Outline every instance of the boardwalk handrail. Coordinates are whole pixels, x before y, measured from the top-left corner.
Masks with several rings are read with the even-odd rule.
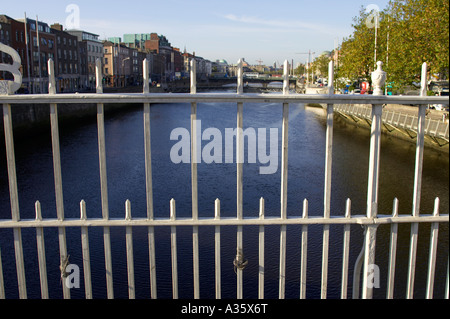
[[[405,114],[391,110],[383,111],[382,119],[383,123],[396,127],[406,129],[417,133],[417,115]],[[449,127],[450,123],[447,121],[446,123],[441,120],[426,118],[425,125],[425,134],[428,135],[441,138],[448,142],[449,138]],[[343,105],[336,105],[334,110],[342,113],[359,117],[359,118],[370,119],[370,115],[371,111],[369,107],[363,106],[345,104]]]
[[[110,227],[126,226],[128,286],[129,298],[135,298],[133,251],[133,227],[140,226],[148,227],[148,236],[151,298],[157,298],[154,227],[171,226],[172,289],[173,297],[178,299],[177,239],[177,226],[193,226],[193,258],[194,298],[200,298],[199,271],[199,249],[198,226],[215,226],[215,298],[221,298],[220,258],[220,226],[237,225],[236,258],[234,262],[237,280],[236,298],[243,298],[243,271],[245,267],[243,240],[243,225],[259,225],[259,247],[258,298],[264,298],[264,225],[280,225],[279,298],[284,298],[286,263],[286,225],[302,225],[302,241],[300,285],[300,298],[305,298],[306,284],[308,225],[323,225],[321,298],[327,298],[328,270],[328,256],[330,225],[343,225],[345,235],[343,253],[341,298],[347,298],[350,225],[359,224],[365,228],[365,236],[359,268],[363,269],[362,298],[372,298],[373,288],[369,283],[370,267],[374,264],[377,227],[382,224],[391,224],[390,251],[387,298],[392,298],[398,223],[411,223],[410,257],[408,263],[407,298],[413,298],[418,229],[418,223],[431,223],[431,234],[426,298],[432,298],[436,264],[438,224],[449,222],[449,214],[439,214],[439,199],[435,201],[434,211],[419,215],[424,143],[425,107],[429,104],[441,103],[448,105],[448,97],[425,97],[426,73],[426,64],[422,67],[422,96],[344,95],[334,95],[332,86],[328,87],[329,94],[319,95],[288,94],[288,62],[284,64],[283,94],[243,94],[242,60],[238,64],[237,93],[196,93],[195,63],[191,69],[191,93],[163,94],[149,93],[148,61],[144,61],[144,84],[143,93],[127,94],[104,94],[101,81],[101,65],[98,59],[96,64],[97,92],[92,94],[56,94],[54,84],[53,61],[49,60],[49,94],[19,95],[0,95],[3,112],[11,209],[11,220],[0,220],[0,228],[13,229],[19,297],[27,298],[21,228],[36,228],[42,298],[48,298],[43,228],[56,227],[58,231],[60,262],[63,272],[68,259],[65,231],[67,227],[80,227],[82,231],[82,243],[86,298],[92,298],[92,287],[90,273],[88,227],[103,227],[107,298],[114,298],[112,272]],[[237,213],[235,218],[220,217],[220,201],[216,199],[214,217],[200,218],[198,210],[197,167],[195,159],[191,160],[192,218],[181,218],[176,216],[176,201],[170,200],[170,218],[155,218],[153,212],[152,158],[151,154],[150,121],[151,103],[191,103],[191,155],[195,156],[198,146],[194,137],[197,129],[197,103],[216,102],[237,103],[237,128],[243,128],[243,103],[279,103],[283,104],[280,217],[265,217],[264,212],[264,199],[261,197],[259,217],[251,218],[243,215],[243,163],[237,160]],[[104,107],[106,103],[143,103],[147,218],[132,218],[130,201],[126,202],[125,219],[109,218],[104,121]],[[65,218],[64,213],[58,131],[58,105],[62,103],[97,103],[97,119],[102,212],[102,218],[87,218],[84,199],[80,204],[80,219]],[[20,219],[13,134],[11,104],[50,104],[51,129],[57,213],[57,219],[49,219],[42,216],[39,202],[36,202],[36,220]],[[304,200],[302,217],[287,216],[288,122],[290,103],[325,103],[327,108],[325,172],[323,216],[308,216],[308,200]],[[372,130],[370,145],[367,198],[367,211],[362,215],[351,214],[351,199],[346,202],[345,217],[332,216],[330,212],[333,141],[333,113],[335,104],[372,104]],[[414,187],[413,210],[412,215],[398,215],[398,201],[394,199],[394,208],[392,214],[378,212],[378,204],[381,122],[383,104],[418,104],[416,164]],[[244,141],[239,129],[236,138],[236,159],[243,154]],[[0,253],[0,298],[5,298],[1,257]],[[333,63],[329,62],[329,85],[333,83]],[[355,273],[353,291],[359,290],[359,274]],[[70,298],[70,289],[63,286],[63,298]],[[445,298],[449,296],[448,288],[449,276],[447,270]],[[383,84],[374,81],[377,93]],[[376,74],[383,75],[380,62]]]

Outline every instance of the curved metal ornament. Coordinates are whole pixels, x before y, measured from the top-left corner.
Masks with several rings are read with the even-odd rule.
[[[0,71],[4,71],[9,72],[13,75],[15,81],[4,80],[0,80],[0,95],[8,95],[13,94],[21,87],[22,81],[22,75],[19,69],[21,65],[21,59],[18,53],[12,48],[4,44],[0,43],[0,52],[4,52],[12,57],[13,63],[9,64],[0,63]]]

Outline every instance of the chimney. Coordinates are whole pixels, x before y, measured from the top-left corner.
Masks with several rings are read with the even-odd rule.
[[[50,28],[58,30],[59,31],[63,31],[63,25],[59,24],[60,23],[56,23],[50,26],[52,27]]]

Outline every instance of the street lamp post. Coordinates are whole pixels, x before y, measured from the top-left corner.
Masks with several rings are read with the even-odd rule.
[[[129,57],[122,59],[122,73],[124,78],[123,85],[124,87],[125,85],[125,81],[126,75],[124,69],[124,63],[126,60],[130,60],[130,57]]]

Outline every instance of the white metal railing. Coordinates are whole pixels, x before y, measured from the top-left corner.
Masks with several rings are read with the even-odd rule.
[[[418,119],[417,115],[408,114],[404,114],[400,112],[385,110],[382,115],[382,122],[398,128],[401,128],[412,131],[417,133],[418,125]],[[449,121],[443,122],[444,121],[427,118],[426,117],[424,130],[425,134],[434,137],[440,138],[448,142],[449,140]],[[343,113],[356,116],[360,118],[369,119],[371,118],[371,108],[363,105],[357,105],[344,104],[340,105],[335,105],[335,111],[343,112]]]
[[[237,225],[237,237],[235,265],[237,277],[237,298],[243,298],[243,273],[246,263],[243,253],[243,225],[259,226],[259,251],[258,298],[264,298],[264,226],[269,225],[280,225],[279,288],[279,298],[284,298],[286,265],[286,225],[302,225],[301,249],[300,298],[306,298],[308,225],[323,225],[321,297],[327,298],[329,238],[330,225],[343,225],[344,231],[341,298],[347,298],[350,240],[350,225],[359,224],[365,227],[365,236],[360,261],[354,268],[363,270],[362,298],[372,298],[373,289],[368,281],[370,269],[375,260],[376,236],[377,227],[382,224],[391,224],[390,251],[387,298],[393,298],[393,281],[395,273],[397,242],[397,228],[400,223],[411,224],[410,256],[408,264],[407,298],[412,298],[416,264],[418,223],[431,223],[432,230],[428,272],[427,298],[432,298],[436,263],[436,250],[439,223],[448,223],[450,215],[439,213],[439,199],[436,200],[433,214],[419,214],[424,144],[425,110],[427,104],[438,103],[448,104],[448,99],[441,97],[428,97],[423,94],[419,97],[403,96],[333,95],[333,88],[329,87],[330,94],[318,95],[288,94],[288,62],[284,63],[284,82],[282,94],[243,94],[243,61],[239,61],[237,93],[196,93],[195,64],[191,66],[191,94],[149,94],[149,81],[148,62],[144,60],[144,85],[142,94],[103,94],[100,61],[97,60],[97,92],[93,94],[55,94],[53,62],[49,60],[49,94],[33,95],[0,95],[3,112],[11,209],[11,220],[0,220],[0,228],[13,229],[19,296],[27,299],[21,229],[26,228],[36,228],[36,233],[42,298],[48,298],[48,291],[43,229],[49,227],[58,228],[60,264],[64,273],[67,261],[66,227],[81,227],[85,294],[86,298],[92,298],[92,290],[88,227],[102,227],[103,231],[107,298],[114,298],[112,272],[110,227],[126,226],[126,243],[129,298],[135,298],[133,251],[133,226],[144,226],[148,228],[150,287],[150,298],[157,298],[155,239],[154,235],[155,227],[171,226],[172,289],[174,298],[178,298],[177,226],[193,226],[193,286],[195,299],[200,297],[198,227],[215,226],[215,297],[221,299],[221,252],[220,248],[221,226]],[[264,217],[264,199],[261,197],[259,217],[243,217],[243,164],[237,161],[237,216],[232,218],[223,218],[220,214],[220,199],[216,200],[214,217],[200,218],[198,212],[197,162],[195,158],[197,153],[196,130],[197,106],[198,102],[228,102],[237,104],[237,128],[243,128],[243,105],[247,102],[265,103],[270,102],[282,103],[281,204],[279,217]],[[153,206],[152,163],[150,129],[151,103],[191,102],[191,155],[192,216],[188,218],[176,217],[176,200],[170,200],[170,216],[166,218],[154,218]],[[58,127],[58,103],[97,103],[97,121],[102,212],[102,219],[86,218],[86,202],[80,201],[80,219],[65,218],[64,213]],[[104,120],[104,103],[143,103],[146,196],[147,218],[132,218],[131,203],[127,200],[124,219],[109,218]],[[41,213],[40,203],[36,202],[36,218],[32,220],[20,219],[11,110],[11,104],[25,104],[29,103],[50,104],[51,131],[57,219],[44,218]],[[326,103],[327,114],[325,172],[323,217],[308,217],[308,200],[304,200],[302,217],[287,217],[288,123],[289,103]],[[333,116],[335,104],[371,104],[372,133],[370,140],[369,178],[366,215],[351,215],[351,200],[347,199],[345,217],[332,216],[330,210],[333,143]],[[378,214],[378,198],[382,104],[418,104],[418,132],[414,188],[413,211],[411,216],[398,215],[398,201],[394,200],[393,214]],[[243,154],[244,147],[242,131],[237,130],[236,158]],[[1,258],[0,252],[0,298],[5,298]],[[359,297],[359,277],[356,271],[353,286],[354,297]],[[70,289],[63,285],[63,298],[70,298]],[[333,65],[331,61],[329,84],[333,83]],[[448,299],[448,270],[445,295]],[[422,75],[426,80],[426,64]]]

